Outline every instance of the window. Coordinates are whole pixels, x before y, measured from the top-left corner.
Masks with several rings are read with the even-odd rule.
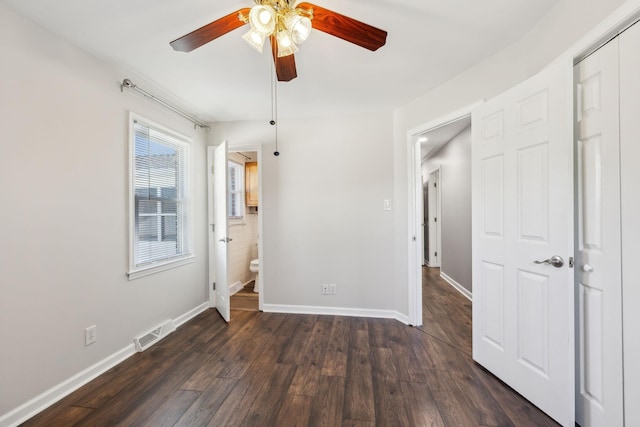
[[[228,161],[228,218],[237,219],[243,218],[244,214],[244,169],[242,165],[232,161]]]
[[[188,188],[189,142],[187,138],[139,118],[132,116],[131,159],[131,256],[129,277],[133,278],[171,267],[176,263],[192,257],[191,248]]]

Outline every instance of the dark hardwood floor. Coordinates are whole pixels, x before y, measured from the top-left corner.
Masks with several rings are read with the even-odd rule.
[[[253,311],[259,311],[259,306],[258,293],[254,292],[253,291],[254,282],[253,281],[243,287],[243,289],[231,296],[230,301],[230,306],[232,310]]]
[[[468,355],[472,355],[471,314],[471,302],[440,277],[440,268],[422,267],[422,287],[423,325],[419,328],[432,336],[450,344],[454,347]]]
[[[455,323],[471,317],[467,307],[455,305],[447,288],[440,291],[427,289],[430,300],[428,307],[429,323],[423,330],[406,326],[394,320],[267,313],[233,310],[231,324],[225,324],[214,310],[206,311],[148,350],[135,355],[23,424],[29,426],[359,426],[549,426],[557,425],[544,414],[472,361],[469,355],[470,337]]]

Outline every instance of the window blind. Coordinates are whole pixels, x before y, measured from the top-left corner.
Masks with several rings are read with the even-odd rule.
[[[232,161],[228,161],[228,216],[231,218],[242,218],[244,213],[244,199],[243,195],[244,189],[244,177],[242,165]]]
[[[158,263],[162,263],[190,255],[190,244],[187,229],[188,224],[186,196],[187,192],[187,156],[188,144],[173,135],[136,120],[133,124],[134,131],[133,162],[133,181],[134,237],[133,241],[134,261],[134,269]]]

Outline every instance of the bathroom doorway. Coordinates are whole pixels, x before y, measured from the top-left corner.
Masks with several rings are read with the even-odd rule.
[[[259,262],[263,246],[262,231],[263,227],[262,212],[262,147],[258,145],[242,146],[238,145],[230,146],[224,141],[217,146],[208,147],[207,163],[210,176],[208,180],[209,254],[209,299],[210,307],[216,307],[227,322],[232,318],[231,309],[248,309],[248,303],[237,305],[231,296],[246,289],[247,299],[251,300],[251,310],[262,310],[265,287],[261,273],[264,264]],[[249,170],[249,194],[244,190],[247,186],[245,168]]]
[[[228,158],[228,192],[227,196],[228,204],[228,235],[230,239],[228,246],[229,256],[228,270],[231,310],[258,311],[260,306],[259,261],[259,220],[260,206],[259,183],[259,166],[258,151],[236,148],[230,148]]]

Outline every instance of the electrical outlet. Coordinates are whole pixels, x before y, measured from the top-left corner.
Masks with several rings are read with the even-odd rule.
[[[95,343],[97,338],[96,333],[96,324],[85,329],[85,346]]]
[[[329,284],[329,294],[332,295],[336,295],[337,293],[337,291],[336,284]]]
[[[322,284],[322,286],[321,291],[322,295],[328,295],[329,293],[329,284]]]

